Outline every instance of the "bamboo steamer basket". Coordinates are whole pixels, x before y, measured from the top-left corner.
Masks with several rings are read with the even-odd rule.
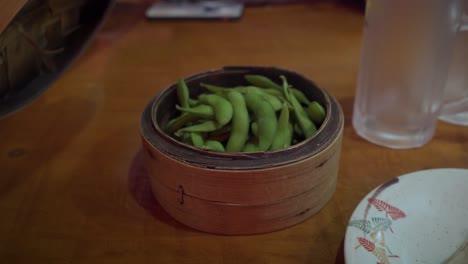
[[[173,218],[190,227],[204,232],[228,235],[257,234],[283,229],[304,221],[316,213],[330,200],[336,189],[344,119],[341,108],[337,102],[329,93],[301,75],[292,71],[271,67],[227,67],[202,73],[185,78],[192,98],[204,91],[198,84],[202,82],[230,87],[246,82],[242,79],[244,74],[261,74],[276,79],[281,74],[286,76],[288,82],[305,93],[307,97],[313,98],[325,106],[327,113],[326,119],[315,136],[286,149],[270,152],[238,153],[223,153],[200,150],[180,142],[165,134],[160,128],[177,114],[175,107],[177,100],[176,90],[177,84],[172,85],[164,90],[146,106],[141,118],[141,133],[146,165],[150,174],[153,193],[160,204]]]
[[[78,57],[92,38],[111,8],[113,1],[109,0],[94,1],[90,0],[0,0],[0,118],[9,115],[21,109],[45,92]]]

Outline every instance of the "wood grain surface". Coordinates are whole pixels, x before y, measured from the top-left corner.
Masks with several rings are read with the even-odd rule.
[[[247,8],[243,17],[238,21],[148,21],[144,19],[145,5],[134,2],[116,5],[104,26],[81,58],[42,96],[28,107],[0,122],[0,263],[134,263],[333,263],[341,253],[340,247],[351,212],[366,194],[381,183],[399,175],[423,169],[446,167],[468,168],[468,128],[439,123],[434,139],[424,147],[410,150],[392,150],[376,146],[358,137],[351,126],[352,107],[359,57],[363,19],[362,12],[337,3],[322,3],[266,6]],[[175,221],[163,211],[151,193],[149,179],[143,166],[139,126],[141,113],[151,98],[178,78],[225,65],[275,65],[302,73],[330,92],[340,103],[346,115],[337,191],[324,208],[310,219],[285,230],[255,236],[217,236],[195,231]]]

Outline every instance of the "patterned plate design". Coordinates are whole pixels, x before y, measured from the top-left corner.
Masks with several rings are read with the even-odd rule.
[[[376,264],[419,263],[468,263],[468,169],[432,169],[407,174],[393,179],[381,185],[369,193],[359,204],[353,213],[348,223],[345,240],[345,259],[347,264],[378,263]]]

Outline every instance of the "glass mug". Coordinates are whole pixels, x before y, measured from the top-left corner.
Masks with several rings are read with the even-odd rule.
[[[438,118],[443,102],[444,89],[456,35],[461,26],[464,0],[371,0],[367,4],[362,48],[352,122],[354,128],[359,135],[369,141],[382,146],[398,149],[404,149],[418,147],[427,143],[433,136]]]

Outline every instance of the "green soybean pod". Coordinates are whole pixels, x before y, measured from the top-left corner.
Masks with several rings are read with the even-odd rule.
[[[180,115],[170,120],[169,121],[166,125],[164,129],[164,130],[167,134],[171,135],[178,130],[190,122],[193,122],[199,119],[198,117],[192,114],[188,113],[183,113]]]
[[[226,91],[230,89],[230,88],[218,86],[217,85],[213,85],[204,83],[201,83],[200,86],[206,89],[211,92],[218,94],[222,94],[226,92]]]
[[[257,86],[263,88],[274,88],[280,90],[283,88],[278,84],[273,81],[269,78],[265,76],[256,74],[246,74],[248,75],[244,75],[245,80],[249,83],[255,86]]]
[[[250,142],[246,143],[242,151],[243,152],[254,152],[258,151],[258,149],[257,145],[254,144]]]
[[[279,90],[274,88],[263,88],[256,86],[251,85],[249,86],[240,86],[233,88],[243,93],[244,93],[251,90],[256,90],[260,92],[264,92],[264,93],[272,95],[281,98],[279,97],[283,97],[283,95],[282,91]]]
[[[227,93],[227,98],[233,106],[233,115],[231,125],[231,133],[226,145],[226,152],[240,152],[243,148],[248,137],[249,131],[249,122],[250,124],[249,115],[243,93],[233,90],[232,90]]]
[[[284,98],[284,96],[282,92],[283,91],[277,90],[279,89],[269,88],[263,88],[262,91],[269,94],[273,95],[279,98]]]
[[[199,103],[197,100],[190,98],[189,98],[188,102],[190,107],[196,106],[200,104]]]
[[[280,79],[282,80],[282,91],[284,95],[284,96],[288,102],[292,102],[291,101],[289,90],[289,85],[285,76],[284,75],[280,75]]]
[[[308,105],[307,109],[307,113],[309,117],[316,125],[321,125],[324,120],[326,116],[326,112],[323,106],[318,103],[317,101],[313,101],[312,103]]]
[[[282,106],[282,102],[281,101],[277,96],[267,93],[260,88],[252,86],[248,86],[241,90],[244,94],[247,93],[257,93],[263,97],[264,99],[270,103],[275,111],[277,111],[281,110]]]
[[[200,102],[207,104],[213,107],[216,122],[217,122],[218,127],[221,127],[225,125],[231,121],[233,114],[233,106],[228,100],[221,96],[216,94],[201,94],[198,98]]]
[[[186,108],[190,107],[189,102],[189,98],[190,98],[189,94],[189,90],[184,79],[182,78],[181,77],[178,81],[177,92],[178,99],[181,106]]]
[[[185,113],[189,113],[197,117],[205,119],[213,119],[215,115],[213,107],[209,105],[203,104],[201,104],[196,106],[187,108],[188,107],[182,107],[178,105],[176,105],[176,109],[180,111]]]
[[[236,90],[240,92],[244,93],[248,91],[255,90],[259,92],[263,92],[269,95],[280,97],[282,97],[282,92],[276,89],[272,88],[263,88],[251,85],[249,86],[236,86],[231,88],[214,85],[203,83],[199,84],[207,90],[219,95],[223,95],[230,91],[231,90]]]
[[[282,79],[283,89],[285,96],[287,100],[291,105],[295,115],[297,123],[294,125],[294,129],[298,135],[303,135],[307,138],[310,137],[316,133],[317,129],[312,121],[308,118],[307,114],[303,108],[301,104],[295,96],[293,89],[289,85],[285,76],[281,75],[279,79]]]
[[[206,140],[201,148],[201,149],[213,151],[220,152],[225,152],[225,149],[223,145],[219,141],[213,140]]]
[[[286,143],[289,139],[289,128],[290,124],[289,119],[289,109],[287,105],[288,104],[283,104],[278,121],[278,127],[277,132],[273,141],[270,147],[270,150],[276,150],[284,148],[284,146],[288,143]]]
[[[203,146],[204,142],[203,136],[198,132],[190,132],[190,136],[192,145],[198,148],[201,148]]]
[[[289,91],[290,99],[291,99],[290,103],[291,103],[294,109],[294,113],[297,121],[299,124],[306,138],[308,138],[314,135],[317,131],[317,129],[315,125],[309,118],[307,114],[299,102],[291,91]]]
[[[309,105],[311,103],[310,101],[301,90],[295,88],[291,88],[291,90],[295,96],[297,100],[301,103],[305,105]]]
[[[283,148],[287,148],[287,147],[291,146],[293,139],[294,129],[292,124],[290,122],[288,125],[288,130],[286,136],[286,141],[284,143]]]
[[[282,104],[283,104],[281,100],[277,97],[273,95],[266,93],[262,93],[261,95],[264,99],[270,103],[275,111],[280,111],[282,108]]]
[[[275,112],[271,104],[264,99],[257,93],[246,93],[245,98],[247,107],[254,113],[255,118],[258,125],[258,151],[266,151],[271,145],[276,134],[278,122]]]
[[[179,136],[183,134],[181,133],[188,132],[210,132],[215,130],[218,129],[218,125],[216,121],[210,120],[206,121],[204,121],[204,122],[182,128],[176,131],[176,136]]]

